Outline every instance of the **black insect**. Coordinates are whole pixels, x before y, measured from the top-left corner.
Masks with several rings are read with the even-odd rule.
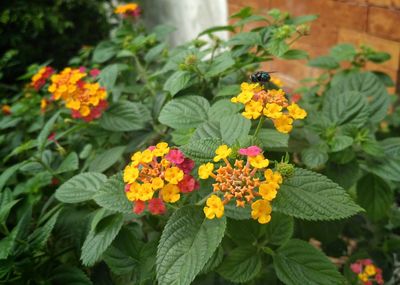
[[[260,71],[253,73],[250,77],[251,81],[254,83],[268,83],[270,81],[271,77],[269,73],[264,71]]]

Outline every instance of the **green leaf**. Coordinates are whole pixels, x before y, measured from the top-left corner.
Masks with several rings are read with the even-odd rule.
[[[262,264],[261,257],[258,253],[256,248],[252,246],[247,246],[245,247],[240,247],[236,248],[229,252],[227,257],[225,257],[221,265],[217,270],[220,275],[226,279],[233,282],[242,283],[247,282],[255,278],[259,273],[261,269]]]
[[[103,151],[93,159],[93,160],[89,165],[89,171],[92,172],[102,172],[106,170],[116,163],[117,161],[121,159],[123,153],[126,147],[124,146],[118,146],[107,150]]]
[[[71,152],[63,161],[59,166],[55,172],[56,173],[58,174],[66,172],[71,172],[79,168],[79,160],[77,155],[76,152]]]
[[[107,66],[101,70],[99,77],[99,81],[101,85],[110,91],[114,88],[117,81],[118,76],[121,71],[127,67],[127,65],[118,63],[116,63]]]
[[[362,73],[358,72],[356,73],[351,73],[338,82],[331,88],[333,92],[338,93],[342,93],[345,91],[359,91],[367,99],[369,107],[370,113],[369,119],[373,122],[377,123],[384,119],[387,113],[388,107],[390,103],[390,98],[387,92],[385,85],[381,82],[377,76],[370,72],[364,72]]]
[[[356,55],[358,53],[357,52],[353,45],[344,43],[345,44],[339,44],[330,49],[330,55],[336,59],[338,61],[344,61],[344,60],[348,61],[352,61]]]
[[[194,160],[199,163],[205,163],[211,161],[215,155],[215,150],[224,143],[219,139],[213,138],[204,138],[206,139],[194,140],[190,141],[189,143],[180,147],[180,149],[185,155],[185,156],[190,158]]]
[[[149,50],[146,54],[144,58],[146,62],[151,62],[157,60],[160,56],[161,58],[161,53],[167,48],[167,44],[165,43],[160,43]]]
[[[220,265],[223,259],[224,253],[224,251],[221,245],[220,244],[212,256],[205,265],[200,273],[201,274],[206,274],[212,271],[218,266]]]
[[[7,182],[11,177],[13,175],[23,166],[26,164],[26,161],[19,163],[7,168],[6,170],[1,173],[0,178],[0,190],[2,190],[4,186],[5,186]]]
[[[252,16],[253,12],[252,14],[252,8],[250,7],[245,7],[243,8],[239,11],[236,13],[232,14],[229,18],[237,18],[242,19]]]
[[[119,101],[111,106],[102,116],[99,122],[101,127],[106,130],[119,132],[130,131],[145,129],[147,124],[151,121],[151,116],[150,112],[144,105],[140,103],[136,103],[125,101]]]
[[[272,203],[275,210],[284,214],[298,218],[308,220],[330,220],[346,218],[364,210],[353,201],[344,189],[324,176],[320,174],[310,171],[304,169],[296,168],[293,176],[284,180],[284,182],[279,190],[277,197]]]
[[[234,32],[235,30],[233,26],[227,25],[225,26],[216,26],[205,30],[201,32],[198,36],[199,37],[203,35],[210,34],[217,32],[224,31]]]
[[[289,49],[289,47],[287,43],[283,40],[279,39],[273,39],[269,41],[267,45],[268,51],[273,55],[278,57],[282,57]]]
[[[311,15],[306,15],[295,17],[289,20],[291,24],[296,25],[300,25],[306,23],[311,22],[317,19],[318,17],[318,15],[310,14]]]
[[[230,85],[224,86],[220,89],[218,91],[216,95],[216,97],[220,97],[231,96],[239,94],[241,89],[240,90],[240,85],[236,84],[234,85]]]
[[[304,149],[301,153],[301,157],[303,162],[308,168],[315,169],[322,167],[328,160],[329,157],[327,152],[323,149],[322,149],[317,146],[311,146],[311,147]]]
[[[188,71],[184,71],[178,70],[170,76],[167,80],[164,85],[163,90],[168,91],[173,96],[179,92],[180,91],[190,86],[191,75]]]
[[[281,57],[281,58],[290,60],[303,59],[308,59],[309,56],[307,52],[302,50],[294,49],[290,49],[292,50],[287,50]]]
[[[55,283],[53,284],[68,285],[91,285],[93,284],[87,275],[80,269],[79,268],[66,265],[64,265],[57,267],[51,274],[50,282],[51,281]]]
[[[14,200],[4,203],[0,204],[1,208],[0,209],[0,223],[2,223],[6,224],[6,221],[11,210],[20,200],[18,199],[19,200]]]
[[[357,181],[360,177],[360,169],[358,164],[356,160],[353,160],[344,164],[337,164],[333,162],[329,162],[326,167],[326,173],[327,177],[345,189],[350,189]]]
[[[267,224],[263,226],[265,226],[266,240],[268,244],[276,245],[280,245],[285,243],[292,237],[294,228],[294,221],[292,217],[282,214],[278,212],[273,212],[271,215],[271,221]]]
[[[220,100],[219,100],[212,105],[208,111],[208,117],[210,121],[219,122],[220,122],[221,118],[231,115],[235,114],[242,108],[237,104],[233,104],[230,100],[224,99]]]
[[[390,59],[391,57],[392,56],[388,53],[384,52],[373,52],[371,53],[367,53],[366,56],[367,59],[375,63],[382,63]]]
[[[292,239],[283,246],[278,249],[273,257],[276,272],[279,279],[284,283],[288,285],[296,285],[300,284],[315,285],[319,284],[332,285],[344,284],[344,279],[333,264],[329,260],[322,252],[318,250],[308,243],[300,240]]]
[[[132,203],[126,198],[124,188],[125,190],[125,185],[122,178],[122,174],[120,173],[109,178],[100,188],[93,198],[97,204],[106,209],[111,211],[125,213],[132,213]]]
[[[37,138],[37,143],[38,149],[41,153],[43,151],[45,147],[48,140],[48,136],[49,136],[58,117],[60,113],[61,112],[56,112],[47,122],[44,126],[42,130],[40,132]]]
[[[47,222],[42,226],[36,229],[35,230],[28,238],[30,246],[36,249],[40,249],[43,248],[49,238],[52,231],[57,221],[58,217],[61,212],[60,208],[59,210],[55,212]]]
[[[220,122],[220,130],[223,141],[229,145],[233,144],[236,140],[240,138],[240,137],[247,136],[250,130],[251,126],[251,122],[240,114],[234,114],[236,115],[226,116],[228,117],[223,117]]]
[[[204,98],[199,96],[195,96],[186,96],[174,99],[167,103],[161,111],[160,113],[159,120],[161,123],[173,128],[178,129],[185,129],[194,128],[203,122],[207,121],[207,113],[210,107],[208,101]]]
[[[107,179],[107,177],[100,173],[93,173],[89,172],[79,174],[73,177],[61,185],[56,191],[55,197],[60,201],[64,203],[77,203],[89,200],[93,197],[102,185]]]
[[[201,207],[188,206],[178,210],[172,215],[164,229],[159,244],[157,254],[157,279],[160,284],[190,284],[201,270],[214,253],[221,241],[226,227],[226,218],[209,220],[205,218]]]
[[[218,122],[205,122],[200,125],[193,134],[193,135],[190,140],[198,140],[206,138],[221,138],[220,125]]]
[[[235,64],[235,60],[232,57],[231,53],[229,52],[225,52],[215,57],[215,58],[210,65],[210,66],[205,74],[206,77],[210,78],[218,75],[222,73],[231,67]]]
[[[381,146],[383,147],[386,155],[396,158],[400,158],[400,137],[390,137],[392,138],[388,138],[380,142]]]
[[[346,124],[353,125],[359,127],[363,126],[367,121],[370,115],[367,99],[359,92],[355,91],[335,92],[329,92],[326,94],[322,111],[324,115],[337,125],[342,125]]]
[[[249,205],[246,205],[244,208],[240,207],[236,207],[236,205],[231,203],[230,203],[226,205],[225,206],[225,212],[224,214],[228,217],[232,219],[239,220],[247,220],[251,218],[251,209]]]
[[[308,63],[308,65],[312,67],[316,67],[322,69],[332,70],[338,68],[339,68],[339,64],[337,60],[334,57],[330,56],[321,56],[310,60]]]
[[[98,44],[93,52],[93,55],[92,60],[96,63],[103,63],[115,56],[118,50],[117,46],[111,42],[107,41],[105,41]]]
[[[330,150],[333,152],[337,152],[345,149],[353,144],[353,138],[348,136],[342,135],[337,135],[339,136],[335,136],[330,143]]]
[[[389,210],[394,201],[394,196],[392,191],[389,185],[382,179],[377,176],[370,174],[368,174],[358,181],[357,186],[357,200],[361,206],[365,208],[368,216],[374,221],[378,221],[388,215],[388,210]]]
[[[250,45],[248,46],[257,45],[261,45],[262,42],[261,39],[260,33],[256,32],[242,32],[235,35],[229,39],[226,43],[226,44],[230,46],[239,45]]]
[[[108,215],[103,210],[99,210],[93,218],[91,225],[91,228],[88,234],[82,247],[81,259],[83,264],[86,266],[91,266],[95,264],[100,258],[104,252],[110,245],[120,230],[123,224],[123,218],[122,214],[118,214]]]
[[[288,146],[289,140],[289,136],[288,134],[284,134],[279,132],[274,129],[261,129],[258,134],[258,136],[257,136],[263,145],[267,150],[274,149],[287,148]]]

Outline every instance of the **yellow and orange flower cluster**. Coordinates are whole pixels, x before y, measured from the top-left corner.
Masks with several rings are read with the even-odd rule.
[[[31,78],[31,81],[30,86],[31,86],[37,91],[41,88],[46,84],[46,80],[55,72],[54,69],[48,66],[43,66],[45,67],[40,68],[38,72]]]
[[[245,109],[242,115],[248,119],[257,119],[263,115],[272,120],[276,129],[280,132],[285,133],[289,133],[292,129],[294,120],[303,119],[305,118],[307,114],[305,110],[300,107],[295,103],[289,104],[284,91],[281,89],[264,90],[264,87],[258,83],[249,83],[245,82],[241,84],[241,93],[230,100],[234,103],[244,103]],[[276,84],[281,84],[280,82],[276,82]]]
[[[382,275],[382,270],[375,265],[373,263],[371,259],[360,259],[355,262],[350,266],[351,270],[355,273],[362,284],[365,285],[380,284],[378,285],[384,284],[384,281]]]
[[[72,110],[72,116],[75,118],[81,118],[86,121],[90,121],[99,117],[100,117],[102,111],[107,107],[107,103],[106,99],[107,95],[105,88],[101,87],[98,82],[90,82],[87,77],[87,73],[83,69],[71,68],[68,67],[59,73],[55,74],[51,77],[51,84],[47,90],[52,94],[52,100],[63,100],[66,107]]]
[[[145,206],[144,202],[148,202],[150,212],[154,213],[150,206],[157,200],[158,205],[163,206],[163,202],[174,203],[178,201],[181,197],[181,193],[188,193],[198,188],[198,183],[190,174],[194,166],[194,162],[184,156],[180,150],[170,148],[167,143],[162,142],[143,151],[139,151],[134,153],[131,158],[131,163],[125,167],[124,172],[123,179],[126,184],[125,192],[127,199],[133,202],[135,206],[134,212],[139,214],[144,210]],[[158,211],[159,214],[165,211]]]
[[[136,3],[129,3],[127,4],[118,6],[114,11],[115,14],[119,14],[124,16],[127,17],[138,17],[140,14],[140,8],[138,4]]]
[[[236,159],[232,166],[228,159],[233,150],[226,145],[221,145],[215,152],[214,162],[224,161],[225,165],[222,165],[214,172],[215,165],[212,163],[207,163],[200,166],[198,172],[200,179],[207,179],[210,177],[216,181],[213,185],[213,190],[216,194],[211,195],[207,200],[204,209],[205,216],[210,219],[223,217],[224,211],[224,206],[234,199],[237,207],[245,207],[246,203],[251,205],[252,210],[251,214],[252,218],[263,224],[270,222],[272,209],[270,202],[276,197],[280,185],[283,181],[281,174],[268,169],[269,164],[269,160],[265,158],[260,149],[256,146],[252,146],[246,149],[240,149],[238,153],[247,157],[246,162],[240,159]]]

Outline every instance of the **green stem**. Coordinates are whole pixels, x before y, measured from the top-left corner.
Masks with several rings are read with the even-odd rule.
[[[134,53],[133,57],[137,68],[141,77],[145,82],[147,88],[153,96],[156,96],[156,92],[151,86],[149,82],[150,81],[147,73],[145,69],[141,63],[140,62],[139,58]]]
[[[255,138],[256,138],[259,132],[259,131],[261,128],[265,120],[265,118],[266,117],[262,116],[261,117],[258,124],[255,132],[253,136]]]
[[[212,192],[207,195],[202,199],[195,204],[195,205],[199,205],[197,206],[204,204],[204,202],[214,193]]]

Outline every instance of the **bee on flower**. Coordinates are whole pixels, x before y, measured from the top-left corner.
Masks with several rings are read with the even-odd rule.
[[[92,82],[87,76],[85,68],[71,68],[67,67],[58,74],[54,74],[51,78],[51,84],[48,89],[51,94],[53,100],[63,100],[67,108],[71,110],[73,118],[81,118],[87,122],[99,118],[108,105],[106,100],[107,94],[106,90],[97,82]]]
[[[366,285],[379,284],[379,285],[384,284],[384,281],[382,275],[382,270],[375,265],[373,263],[371,259],[360,259],[350,265],[351,270],[357,275],[360,284]]]
[[[141,11],[139,5],[136,3],[130,3],[122,5],[121,5],[117,7],[114,11],[115,14],[118,14],[124,16],[122,17],[131,18],[137,18],[140,14]]]
[[[45,67],[40,68],[38,72],[31,78],[31,81],[30,86],[34,88],[37,92],[38,91],[45,85],[48,78],[50,78],[51,75],[55,73],[55,70],[51,67],[47,66],[43,66]]]
[[[188,158],[178,149],[170,148],[167,143],[162,142],[143,151],[138,151],[133,154],[131,158],[131,163],[125,167],[123,177],[124,182],[126,183],[125,192],[127,199],[134,203],[134,207],[133,211],[137,214],[141,213],[145,210],[147,205],[150,213],[158,215],[166,212],[165,203],[174,203],[181,199],[181,193],[190,193],[199,187],[198,183],[190,173],[194,167],[194,162]]]
[[[269,164],[269,160],[264,157],[261,149],[257,146],[252,146],[240,149],[237,153],[246,159],[236,159],[232,165],[228,158],[233,150],[226,145],[220,145],[215,152],[214,162],[218,162],[223,161],[225,165],[220,165],[217,170],[215,165],[210,162],[199,166],[198,173],[200,179],[207,179],[211,177],[215,182],[213,185],[213,193],[207,200],[204,209],[205,216],[209,219],[220,218],[224,215],[224,206],[234,200],[237,207],[243,207],[247,204],[251,205],[251,217],[262,224],[268,223],[271,219],[272,208],[270,203],[276,196],[283,181],[282,175],[278,172],[268,168]]]
[[[245,108],[242,114],[245,118],[255,120],[263,116],[264,116],[272,120],[276,129],[280,132],[285,133],[289,133],[292,129],[294,120],[304,119],[307,115],[306,111],[293,102],[290,105],[285,95],[285,92],[281,89],[264,90],[264,86],[259,83],[251,83],[243,82],[241,85],[241,93],[237,96],[232,98],[230,102],[243,104]],[[278,86],[282,84],[276,78],[274,84]]]

